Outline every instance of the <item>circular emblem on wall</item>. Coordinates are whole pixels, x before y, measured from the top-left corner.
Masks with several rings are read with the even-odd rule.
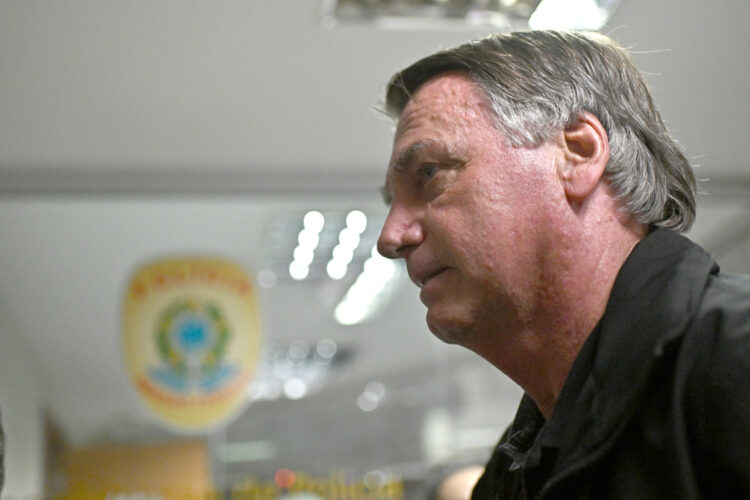
[[[123,310],[123,344],[125,361],[135,388],[142,400],[169,426],[184,431],[200,431],[225,424],[244,407],[248,396],[247,389],[259,357],[261,335],[255,294],[250,279],[239,265],[225,259],[209,258],[179,258],[152,262],[140,268],[129,282]]]

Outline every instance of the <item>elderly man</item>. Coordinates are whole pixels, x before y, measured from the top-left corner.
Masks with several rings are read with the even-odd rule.
[[[750,312],[750,278],[721,274],[709,255],[678,233],[690,227],[695,213],[695,182],[691,167],[668,134],[639,73],[624,50],[607,37],[594,33],[533,31],[494,36],[426,57],[394,76],[387,89],[386,111],[398,121],[383,193],[390,208],[378,243],[382,255],[403,259],[427,309],[427,325],[438,338],[470,348],[517,382],[525,391],[514,422],[501,439],[473,493],[473,499],[550,498],[721,498],[738,494],[750,497]]]

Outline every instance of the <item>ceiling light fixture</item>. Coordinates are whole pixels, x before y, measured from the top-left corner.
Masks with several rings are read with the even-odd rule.
[[[324,4],[322,23],[326,26],[335,27],[339,22],[348,23],[371,23],[385,29],[439,29],[464,28],[468,26],[489,26],[496,28],[522,27],[529,15],[541,0],[382,0],[378,1],[366,0],[326,0]]]
[[[605,24],[619,0],[324,0],[322,22],[326,27],[333,27],[340,23],[369,23],[385,29],[445,29],[484,26],[499,30],[554,28],[559,29],[599,29]]]
[[[350,287],[334,311],[334,317],[341,325],[352,325],[360,323],[370,318],[384,305],[394,292],[402,269],[401,265],[395,261],[384,258],[377,251],[377,247],[373,246],[370,257],[365,261],[362,272]]]
[[[619,0],[542,0],[529,19],[529,26],[533,29],[573,29],[598,30],[605,25]]]
[[[320,234],[325,224],[325,218],[321,212],[317,211],[308,211],[303,218],[303,229],[299,232],[297,240],[298,244],[293,251],[293,260],[289,265],[289,275],[295,280],[303,280],[309,275],[310,269],[310,265],[314,259],[315,251],[320,241]]]
[[[385,216],[368,214],[360,210],[341,211],[337,210],[325,211],[311,210],[303,214],[291,214],[276,216],[268,220],[264,236],[267,242],[265,246],[266,262],[264,267],[257,277],[259,284],[264,288],[269,288],[285,282],[303,282],[310,283],[330,280],[339,281],[341,287],[346,287],[361,270],[364,262],[369,256],[369,250],[378,238],[379,228]]]
[[[367,226],[367,219],[365,214],[357,209],[348,213],[345,220],[347,225],[339,232],[339,243],[332,249],[332,258],[328,263],[326,268],[328,275],[331,279],[338,280],[342,279],[347,273],[348,267],[354,258],[354,254],[361,241],[361,235],[365,230]]]

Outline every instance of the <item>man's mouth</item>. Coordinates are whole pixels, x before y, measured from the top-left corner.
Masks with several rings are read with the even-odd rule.
[[[431,279],[440,274],[448,268],[443,267],[427,274],[420,279],[416,284],[420,288],[424,287]]]

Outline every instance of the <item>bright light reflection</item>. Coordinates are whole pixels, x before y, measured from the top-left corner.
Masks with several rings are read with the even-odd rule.
[[[343,264],[348,265],[352,261],[354,254],[353,250],[349,247],[342,245],[338,245],[333,249],[332,254],[333,260],[342,262]]]
[[[363,233],[367,226],[367,217],[362,211],[358,210],[353,210],[347,214],[346,219],[346,225],[354,231],[359,234]]]
[[[598,5],[597,0],[542,0],[529,19],[529,26],[533,29],[586,29],[595,30],[601,28],[606,22],[608,16],[606,11]]]
[[[289,273],[292,278],[299,281],[305,279],[309,274],[309,267],[314,259],[314,253],[320,241],[319,233],[323,226],[324,222],[324,217],[320,212],[314,211],[310,211],[304,217],[303,223],[304,227],[298,234],[298,246],[294,249],[293,254],[294,259],[289,266]]]
[[[384,302],[392,289],[398,275],[398,269],[397,264],[377,254],[366,261],[363,271],[354,282],[334,311],[335,318],[340,324],[349,325],[360,323],[372,315]]]
[[[342,279],[346,275],[347,269],[347,263],[340,261],[336,260],[332,260],[328,262],[326,269],[328,276],[332,279],[337,280]]]
[[[341,245],[348,247],[352,249],[356,249],[360,242],[360,234],[356,231],[349,227],[345,227],[339,234],[339,240]]]
[[[262,398],[268,400],[275,400],[279,398],[282,390],[280,385],[277,381],[273,381],[263,386]]]
[[[378,256],[379,257],[372,257],[366,260],[364,264],[364,271],[367,277],[374,276],[378,276],[382,277],[381,281],[386,281],[390,280],[396,271],[396,267],[393,262]]]
[[[299,281],[304,279],[308,276],[309,272],[309,266],[303,264],[295,260],[289,264],[289,273],[292,278]]]
[[[293,251],[294,260],[304,266],[309,266],[312,262],[314,258],[314,252],[311,248],[299,246]]]
[[[304,229],[299,232],[298,238],[298,242],[300,247],[309,248],[314,250],[318,246],[319,242],[319,233],[315,231],[308,229]]]
[[[322,229],[325,223],[325,219],[324,215],[320,211],[313,210],[306,213],[303,219],[303,224],[304,228],[314,232],[319,233]]]
[[[288,398],[294,400],[300,399],[304,397],[307,393],[308,387],[305,381],[299,378],[291,378],[284,383],[283,388],[284,395]]]

